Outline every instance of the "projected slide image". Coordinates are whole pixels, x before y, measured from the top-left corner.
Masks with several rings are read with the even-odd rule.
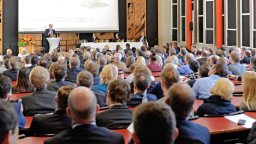
[[[107,7],[110,5],[106,3],[102,3],[102,1],[100,0],[83,0],[82,4],[80,4],[84,7],[87,7],[92,9],[93,8],[103,7]]]

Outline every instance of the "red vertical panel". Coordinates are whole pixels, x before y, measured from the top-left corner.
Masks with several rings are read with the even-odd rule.
[[[216,0],[216,44],[217,48],[222,47],[223,43],[223,28],[222,13],[222,0]]]
[[[192,39],[192,34],[190,28],[190,22],[192,22],[192,0],[187,0],[187,48],[190,49],[191,49]]]

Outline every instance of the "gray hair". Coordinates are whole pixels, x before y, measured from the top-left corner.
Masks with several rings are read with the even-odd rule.
[[[96,52],[95,58],[98,62],[99,60],[99,59],[102,55],[103,57],[102,53],[98,52],[97,54]]]
[[[149,57],[151,54],[151,52],[150,51],[146,51],[145,53],[145,57]]]
[[[115,60],[119,62],[120,60],[121,62],[122,55],[119,53],[115,53],[114,58],[115,56]]]
[[[124,50],[118,50],[118,54],[119,52],[122,56],[123,58],[125,55]]]

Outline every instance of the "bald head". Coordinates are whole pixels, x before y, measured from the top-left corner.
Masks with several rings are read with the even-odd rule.
[[[176,116],[176,117],[186,119],[191,111],[193,107],[194,102],[196,97],[195,98],[195,94],[190,86],[184,83],[179,83],[175,84],[171,87],[169,89],[166,95],[166,102],[173,110]],[[182,106],[182,107],[179,106],[183,105]]]
[[[97,100],[95,94],[89,89],[85,87],[78,87],[71,92],[69,96],[68,103],[69,108],[68,109],[70,110],[70,114],[68,111],[72,119],[74,125],[75,122],[76,124],[89,122],[95,122],[96,109],[97,105]]]
[[[187,62],[191,60],[193,59],[194,59],[194,58],[193,54],[189,53],[188,52],[185,56],[185,63],[189,63]]]

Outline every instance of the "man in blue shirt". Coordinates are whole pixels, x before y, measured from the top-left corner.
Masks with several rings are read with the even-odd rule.
[[[189,53],[188,52],[185,56],[185,61],[186,65],[182,66],[181,69],[183,69],[185,71],[186,75],[193,72],[191,70],[188,63],[189,61],[194,59],[194,58],[193,54]]]
[[[233,51],[230,56],[229,58],[231,63],[232,64],[228,66],[228,70],[232,72],[234,74],[232,75],[237,75],[242,76],[245,71],[246,73],[246,67],[243,65],[239,63],[241,58],[240,55],[241,54],[235,51]]]
[[[227,66],[223,64],[218,63],[209,71],[208,75],[209,77],[202,78],[197,80],[196,81],[193,86],[192,88],[195,94],[197,99],[199,98],[202,99],[207,99],[211,96],[210,91],[210,89],[214,86],[216,81],[222,77],[227,77],[228,73],[228,71]]]

